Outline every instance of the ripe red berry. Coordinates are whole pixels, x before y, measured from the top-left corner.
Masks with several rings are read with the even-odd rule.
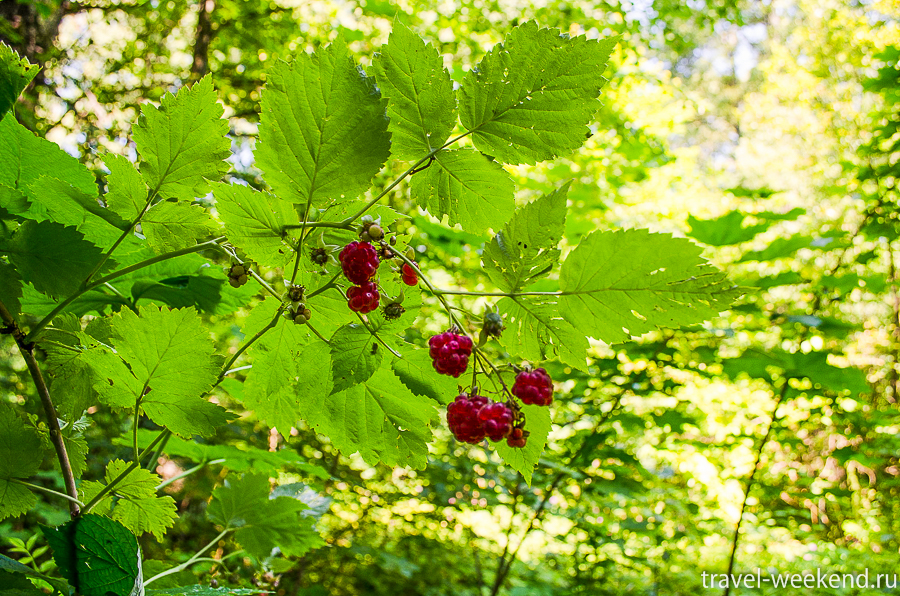
[[[552,381],[550,377],[543,368],[538,368],[531,372],[521,372],[517,375],[513,386],[511,392],[525,404],[545,406],[549,405],[552,401],[553,388]]]
[[[354,311],[365,314],[374,310],[378,307],[380,296],[375,283],[371,282],[366,282],[358,286],[353,286],[347,291],[348,303],[349,308]]]
[[[527,436],[523,428],[514,427],[511,431],[507,439],[507,443],[509,447],[518,448],[522,448],[526,446],[527,440]]]
[[[452,331],[448,331],[434,336],[429,339],[430,355],[433,360],[433,366],[438,373],[448,375],[457,378],[466,370],[473,346],[473,342],[469,337],[457,334]]]
[[[478,419],[482,424],[485,433],[491,441],[496,442],[501,440],[509,435],[512,429],[513,413],[510,407],[503,403],[497,402],[492,402],[482,407],[478,414]]]
[[[355,284],[363,284],[368,281],[376,274],[379,263],[378,255],[376,249],[368,242],[362,242],[354,241],[344,247],[340,253],[339,258],[344,274],[349,281]]]
[[[476,394],[470,395],[461,392],[447,407],[447,416],[448,426],[456,439],[464,443],[476,444],[482,441],[486,435],[482,424],[479,418],[479,412],[488,402],[487,398]]]
[[[415,269],[408,264],[404,263],[401,273],[403,283],[409,286],[415,286],[419,283],[418,275]]]

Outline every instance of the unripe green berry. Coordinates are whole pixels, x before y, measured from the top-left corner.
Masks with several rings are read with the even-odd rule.
[[[384,235],[383,229],[377,224],[373,224],[368,228],[367,232],[371,240],[376,241],[383,239]]]

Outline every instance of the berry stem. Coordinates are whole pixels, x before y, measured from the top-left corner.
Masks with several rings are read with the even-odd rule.
[[[338,287],[335,283],[342,275],[342,271],[338,271],[327,283],[306,295],[307,299],[311,298],[333,287]]]
[[[397,250],[393,247],[387,246],[388,250],[413,269],[431,292],[440,300],[450,319],[451,324],[456,325],[460,332],[465,333],[464,327],[455,316],[453,309],[446,300],[435,287],[431,281],[418,267],[416,263]]]
[[[229,361],[224,366],[214,386],[218,385],[225,377],[228,371],[231,370],[233,365],[238,359],[250,346],[261,338],[266,332],[275,327],[286,307],[283,302],[280,308],[279,308],[270,322],[253,336],[250,340],[241,345]]]

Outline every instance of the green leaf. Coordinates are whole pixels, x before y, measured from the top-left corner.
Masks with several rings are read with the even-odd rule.
[[[561,315],[558,298],[552,296],[526,297],[502,297],[497,305],[506,325],[500,339],[503,346],[512,354],[533,362],[542,362],[548,360],[557,359],[573,367],[584,370],[586,365],[586,355],[589,345],[584,333],[580,331]]]
[[[361,324],[349,324],[337,330],[330,340],[332,360],[333,392],[338,392],[369,379],[380,366],[384,355],[382,349],[368,329]]]
[[[37,472],[41,465],[44,453],[40,436],[37,431],[18,415],[11,405],[0,403],[0,520],[10,517],[16,517],[28,512],[37,502],[37,497],[26,487],[10,480],[16,478],[28,478]]]
[[[226,480],[224,486],[215,489],[207,514],[211,520],[227,528],[237,528],[235,539],[253,556],[262,559],[270,556],[274,548],[278,548],[287,556],[298,556],[324,543],[313,528],[314,520],[304,514],[309,507],[300,500],[289,496],[279,496],[276,492],[270,495],[268,478],[260,475],[247,475],[235,480]]]
[[[514,195],[515,185],[501,165],[472,149],[439,151],[430,166],[413,176],[411,184],[411,193],[417,204],[439,218],[447,214],[451,225],[461,224],[464,229],[485,230],[489,228],[498,229],[508,220],[515,207]]]
[[[0,287],[0,300],[10,312],[14,316],[21,312],[22,282],[21,278],[17,270],[12,266],[0,260]]]
[[[212,388],[218,377],[220,365],[214,357],[215,348],[194,309],[170,310],[150,306],[140,308],[139,315],[125,310],[111,320],[113,344],[119,355],[128,365],[141,387],[149,391],[141,400],[141,406],[150,419],[185,438],[195,434],[206,436],[213,434],[217,427],[228,421],[229,415],[225,410],[202,397]]]
[[[567,257],[561,268],[559,310],[563,317],[584,334],[609,343],[624,341],[660,327],[675,327],[696,324],[714,317],[727,308],[741,294],[740,290],[729,283],[725,275],[699,256],[702,249],[688,240],[642,230],[596,231],[586,237]]]
[[[169,496],[157,496],[156,486],[162,481],[158,475],[141,468],[135,468],[115,484],[115,488],[96,504],[111,508],[111,517],[123,525],[137,536],[147,532],[152,533],[158,540],[162,540],[167,528],[171,527],[178,518],[177,508],[173,498]],[[105,481],[108,486],[128,468],[128,463],[115,458],[106,465]]]
[[[452,82],[439,53],[432,45],[426,43],[396,19],[388,42],[374,58],[373,64],[381,93],[388,101],[389,129],[391,133],[391,153],[401,159],[416,160],[441,147],[449,137],[456,123],[456,100]]]
[[[247,186],[232,184],[215,184],[213,188],[218,213],[225,226],[227,236],[232,243],[245,251],[252,260],[272,267],[283,266],[293,256],[294,251],[284,240],[284,226],[299,224],[299,217],[294,205],[267,193],[259,192]]]
[[[486,272],[496,286],[505,292],[517,292],[530,282],[547,274],[559,260],[560,251],[556,248],[565,231],[566,199],[569,183],[562,187],[516,210],[515,214],[485,247],[482,256]]]
[[[78,290],[82,282],[91,272],[102,256],[101,249],[85,240],[82,234],[74,228],[46,221],[42,222],[25,221],[5,244],[0,238],[0,254],[5,253],[24,279],[29,280],[38,291],[54,297],[68,296]]]
[[[584,37],[564,38],[557,29],[541,29],[532,21],[517,27],[511,31],[502,44],[496,45],[464,79],[460,93],[460,115],[463,126],[472,133],[473,142],[477,148],[505,163],[514,164],[530,164],[567,154],[580,147],[590,135],[588,125],[601,104],[598,98],[606,80],[603,76],[610,54],[619,39],[589,40]]]
[[[311,55],[302,52],[290,63],[279,61],[267,75],[266,86],[262,93],[259,138],[256,148],[256,164],[263,172],[265,179],[279,197],[293,202],[321,207],[339,198],[355,198],[364,191],[387,159],[390,144],[384,103],[373,82],[357,69],[344,41],[339,37],[335,42]]]
[[[39,66],[29,62],[27,58],[21,57],[5,43],[0,42],[0,121],[13,108],[19,96],[40,70]]]
[[[447,404],[454,400],[459,391],[459,385],[458,380],[445,375],[437,374],[433,366],[433,361],[428,350],[421,349],[411,350],[404,350],[402,359],[394,358],[391,368],[404,385],[416,395],[428,397],[443,405]]]
[[[771,223],[763,223],[747,227],[741,227],[746,215],[738,211],[732,211],[718,218],[705,220],[700,220],[689,215],[687,220],[692,230],[687,234],[702,243],[712,246],[724,246],[742,243],[750,240],[760,233],[768,229]]]
[[[378,370],[366,381],[330,395],[326,399],[303,401],[301,407],[302,416],[320,432],[328,437],[341,452],[349,456],[357,451],[370,466],[380,462],[392,466],[411,466],[418,469],[425,467],[428,450],[427,445],[432,436],[431,428],[439,419],[432,400],[414,395],[391,370],[384,368]]]
[[[123,156],[112,154],[106,154],[103,158],[104,163],[110,172],[106,179],[108,190],[103,198],[108,208],[128,222],[135,221],[145,208],[148,200],[148,189],[139,171],[129,159]]]
[[[111,593],[120,596],[138,596],[143,593],[143,581],[140,562],[140,549],[136,539],[124,526],[113,520],[94,514],[87,514],[56,528],[41,527],[43,532],[53,551],[53,556],[61,574],[80,596],[107,596]]]
[[[0,596],[45,596],[44,592],[36,587],[28,578],[22,575],[16,575],[10,572],[0,570]],[[0,43],[1,48],[3,43]]]
[[[808,236],[798,234],[790,237],[780,237],[776,239],[766,248],[758,251],[751,251],[744,254],[737,262],[766,261],[790,256],[798,250],[805,248],[816,250],[831,249],[836,247],[838,243],[834,238],[815,238]]]
[[[54,143],[38,137],[15,120],[13,114],[9,113],[0,122],[0,136],[4,141],[0,146],[0,184],[25,192],[32,183],[42,176],[52,173],[53,177],[63,180],[82,192],[95,197],[98,192],[96,180],[93,174],[75,158],[64,151]]]
[[[528,486],[531,486],[532,475],[540,457],[544,450],[551,427],[550,408],[534,405],[523,405],[522,410],[526,419],[526,428],[530,434],[524,448],[515,448],[508,446],[504,440],[492,445],[500,457],[511,467],[522,475]]]
[[[150,247],[159,254],[170,252],[193,246],[197,243],[197,239],[202,239],[209,235],[211,231],[212,222],[207,211],[199,205],[167,201],[163,201],[150,208],[140,221],[141,229],[146,237]]]
[[[227,137],[228,123],[223,117],[224,109],[217,101],[211,78],[207,75],[195,84],[183,87],[174,95],[168,93],[163,97],[159,108],[147,103],[141,106],[141,114],[133,130],[133,139],[142,158],[140,173],[152,192],[163,198],[177,198],[189,201],[196,197],[203,197],[208,191],[207,180],[218,181],[230,168],[225,160],[231,155],[231,143]]]

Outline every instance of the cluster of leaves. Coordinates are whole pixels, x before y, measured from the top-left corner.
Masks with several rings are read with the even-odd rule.
[[[482,265],[496,289],[474,294],[500,298],[497,307],[507,326],[496,350],[504,360],[557,360],[586,372],[589,337],[613,344],[658,328],[698,324],[727,308],[739,293],[689,240],[637,229],[588,233],[562,260],[560,246],[566,215],[566,186],[517,208],[513,181],[502,165],[532,164],[572,152],[584,144],[605,81],[602,74],[615,41],[565,37],[530,22],[513,29],[455,88],[438,52],[398,22],[368,74],[358,69],[343,40],[275,66],[267,73],[255,159],[269,190],[220,181],[228,171],[228,128],[209,76],[144,108],[132,132],[140,163],[109,154],[102,197],[93,174],[56,146],[31,134],[9,113],[0,113],[0,262],[2,315],[39,386],[48,378],[43,419],[0,404],[3,462],[0,472],[0,517],[22,515],[37,503],[29,481],[55,448],[63,477],[75,483],[85,470],[84,414],[101,408],[132,418],[131,461],[109,460],[101,480],[82,480],[67,498],[78,506],[71,522],[46,532],[61,576],[81,595],[140,593],[146,585],[188,567],[227,534],[259,561],[279,552],[291,557],[319,545],[304,487],[289,484],[270,489],[269,475],[245,474],[214,490],[206,513],[223,533],[188,562],[144,580],[135,534],[163,535],[178,519],[173,499],[158,492],[168,484],[147,467],[161,452],[208,460],[218,455],[191,445],[194,436],[211,437],[236,415],[207,397],[218,385],[230,394],[238,411],[245,408],[287,437],[301,421],[325,436],[346,456],[358,453],[367,464],[424,468],[440,405],[450,400],[459,388],[430,371],[428,351],[398,335],[414,323],[422,296],[408,297],[405,316],[390,321],[379,312],[364,316],[348,311],[336,264],[313,264],[307,256],[317,238],[329,246],[345,245],[354,235],[354,222],[366,212],[378,213],[385,227],[407,216],[377,204],[386,193],[365,195],[390,156],[413,164],[391,187],[410,176],[410,196],[423,211],[471,231],[497,230],[484,249]],[[258,288],[271,295],[255,305],[241,332],[247,340],[226,363],[218,353],[199,313],[227,314],[249,302]],[[547,408],[527,411],[533,437],[525,450],[497,450],[529,483],[551,427]],[[258,286],[236,288],[201,255],[219,251],[251,271]],[[283,285],[307,287],[310,324],[297,325],[284,317]],[[35,73],[5,48],[0,74],[15,96]],[[425,285],[455,319],[446,297],[460,292],[438,288],[423,274]],[[228,376],[243,353],[253,362],[242,383]],[[379,279],[393,294],[402,283],[385,262]],[[38,578],[56,590],[60,583],[41,574]],[[155,438],[144,437],[141,425],[156,429]],[[482,374],[503,384],[502,372]],[[38,364],[34,347],[47,356]]]

